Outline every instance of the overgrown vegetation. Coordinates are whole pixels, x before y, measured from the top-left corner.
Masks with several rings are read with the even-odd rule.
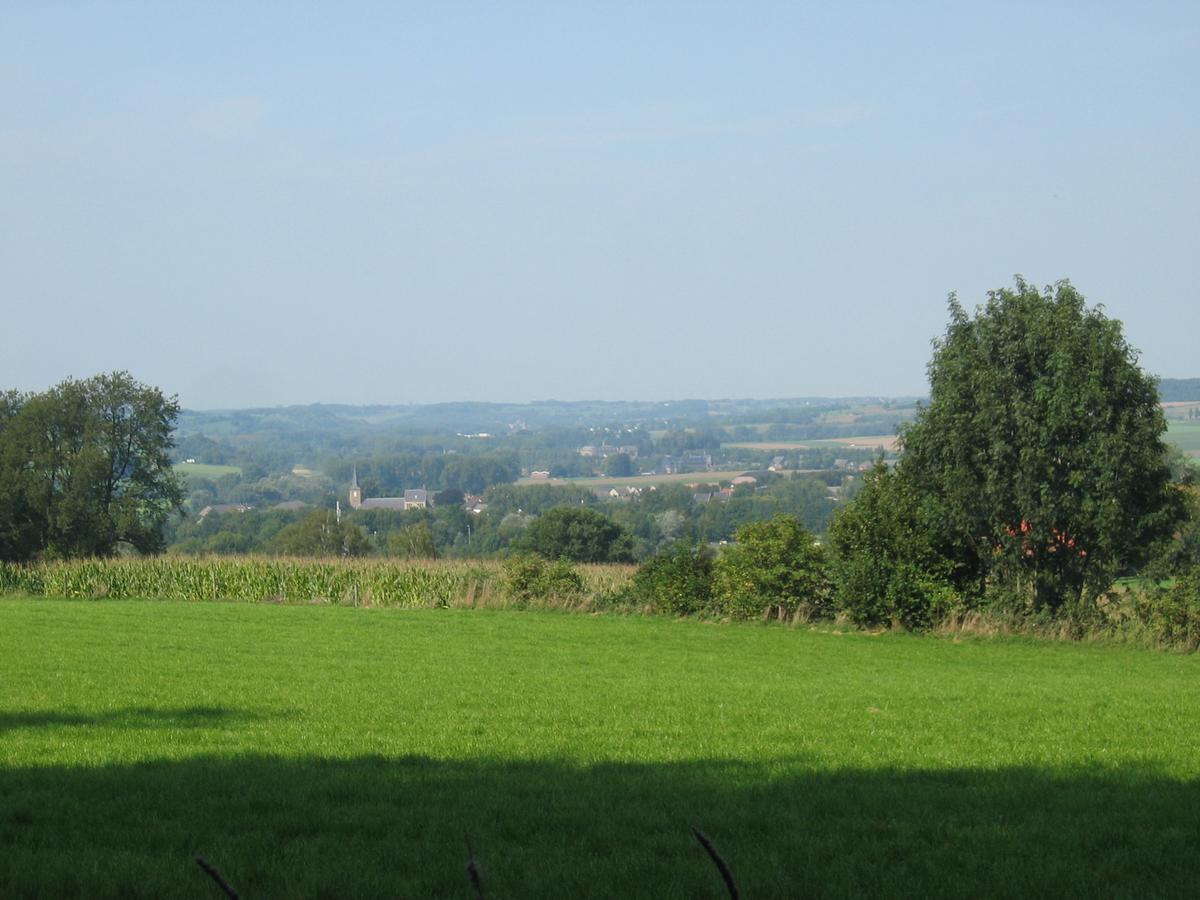
[[[505,561],[502,566],[502,584],[505,595],[521,605],[550,601],[572,601],[583,595],[585,588],[584,581],[577,570],[565,559],[549,561],[535,554],[518,554]]]
[[[1191,651],[1200,650],[1200,567],[1193,567],[1168,586],[1158,586],[1138,596],[1134,605],[1137,622],[1145,627],[1154,640]]]

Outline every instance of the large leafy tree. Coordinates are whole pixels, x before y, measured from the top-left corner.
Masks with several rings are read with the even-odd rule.
[[[333,511],[318,510],[311,513],[303,519],[281,530],[274,538],[271,545],[274,552],[287,556],[345,556],[356,557],[369,555],[371,544],[364,532],[355,525],[341,520]]]
[[[1162,439],[1166,424],[1159,405],[1156,381],[1139,369],[1137,352],[1124,340],[1121,323],[1086,305],[1080,293],[1065,280],[1040,291],[1018,278],[1014,288],[989,292],[987,303],[970,316],[952,295],[950,302],[951,321],[929,364],[931,399],[902,437],[901,475],[920,498],[922,519],[952,560],[960,586],[1003,586],[1037,609],[1051,611],[1108,587],[1117,572],[1142,562],[1157,539],[1172,528],[1178,513],[1178,496],[1171,488]]]
[[[134,380],[128,373],[118,372],[82,380],[68,380],[41,394],[5,394],[0,417],[0,493],[6,513],[0,519],[0,559],[26,559],[40,555],[59,557],[112,554],[123,544],[145,553],[161,551],[165,518],[182,503],[182,487],[171,466],[172,431],[179,412],[177,400]]]
[[[540,515],[514,544],[518,549],[532,552],[551,560],[566,559],[577,562],[601,563],[606,562],[634,562],[633,539],[629,532],[598,511],[584,507],[555,507]]]

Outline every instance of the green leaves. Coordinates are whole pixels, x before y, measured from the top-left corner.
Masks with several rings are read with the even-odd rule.
[[[633,562],[633,540],[630,534],[602,513],[586,507],[557,507],[548,510],[536,519],[514,545],[519,549],[536,553],[547,559],[567,559],[577,562]]]
[[[44,393],[25,396],[5,394],[0,427],[0,494],[5,500],[0,517],[0,558],[14,560],[42,555],[61,557],[113,554],[122,543],[144,553],[162,550],[162,528],[168,514],[182,503],[182,488],[171,467],[172,428],[180,410],[177,401],[119,371],[81,381],[70,379]]]
[[[279,554],[297,557],[358,557],[367,555],[372,548],[363,530],[353,524],[341,521],[333,511],[319,511],[313,512],[303,519],[281,530],[272,541],[272,549]]]
[[[686,541],[680,541],[642,564],[634,577],[634,587],[638,595],[650,603],[657,612],[680,615],[707,610],[712,592],[711,579],[713,564],[712,556],[705,547],[697,547]]]
[[[902,475],[880,464],[866,476],[866,483],[853,502],[839,512],[830,530],[832,553],[831,569],[836,587],[834,600],[836,608],[857,624],[869,627],[896,623],[908,629],[921,629],[936,623],[957,601],[957,593],[951,586],[952,561],[937,545],[938,532],[946,529],[948,521],[922,512],[922,499]]]
[[[935,528],[937,541],[953,546],[961,588],[973,582],[998,583],[1025,595],[1031,608],[1051,610],[1107,587],[1116,573],[1139,563],[1172,520],[1168,470],[1163,463],[1165,421],[1159,408],[1155,381],[1137,368],[1137,353],[1125,342],[1119,323],[1086,306],[1083,297],[1065,280],[1039,292],[1018,277],[1015,288],[990,291],[986,305],[969,318],[954,301],[946,335],[937,342],[930,367],[931,401],[904,435],[903,475],[920,497],[925,521]]]
[[[811,534],[793,516],[779,515],[768,521],[747,524],[736,532],[734,544],[725,549],[714,563],[712,597],[717,611],[735,618],[754,618],[774,607],[789,615],[804,610],[813,613],[827,611],[830,590],[824,553]]]

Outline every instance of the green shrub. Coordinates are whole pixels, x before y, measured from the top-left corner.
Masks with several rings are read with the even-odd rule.
[[[712,591],[712,577],[713,563],[711,555],[706,548],[698,547],[682,540],[644,563],[634,576],[634,588],[639,598],[661,613],[684,615],[706,609],[709,605]]]
[[[546,565],[541,581],[542,598],[567,598],[579,596],[584,591],[584,584],[583,579],[579,572],[566,560],[557,560]]]
[[[948,580],[952,565],[935,548],[929,533],[921,524],[916,498],[897,474],[880,465],[867,475],[864,485],[852,502],[836,515],[830,531],[832,572],[835,608],[860,626],[898,624],[910,629],[923,629],[937,623],[958,604],[957,594]]]
[[[504,562],[502,573],[502,587],[506,596],[523,605],[536,601],[551,599],[563,599],[579,596],[584,591],[583,577],[565,560],[550,562],[535,554],[524,553],[515,555]]]
[[[1188,480],[1177,488],[1181,501],[1183,516],[1176,531],[1168,538],[1159,543],[1150,563],[1142,569],[1141,574],[1152,579],[1161,580],[1186,572],[1193,567],[1200,566],[1200,489]]]
[[[1190,651],[1200,650],[1200,566],[1196,566],[1175,580],[1171,587],[1154,590],[1138,605],[1137,614],[1152,636],[1158,642]]]
[[[534,598],[537,594],[546,563],[542,558],[533,554],[522,553],[513,556],[503,562],[501,583],[504,594],[511,599],[524,603]]]
[[[735,532],[735,543],[724,551],[713,564],[712,611],[735,618],[755,618],[776,609],[781,614],[807,613],[812,616],[829,613],[829,579],[824,552],[812,536],[794,516],[778,515],[769,521],[749,523]]]

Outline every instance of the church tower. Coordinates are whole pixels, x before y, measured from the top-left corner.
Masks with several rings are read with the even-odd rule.
[[[362,492],[357,481],[357,477],[356,466],[353,467],[352,482],[349,491],[349,504],[354,509],[360,508],[362,501]]]

